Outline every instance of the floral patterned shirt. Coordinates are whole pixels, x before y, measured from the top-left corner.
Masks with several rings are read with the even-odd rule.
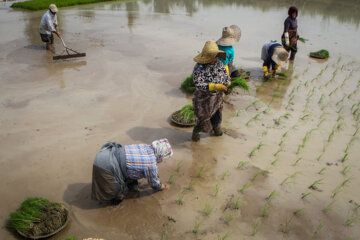
[[[208,64],[201,64],[197,63],[194,68],[193,71],[194,82],[196,89],[205,90],[209,90],[209,83],[223,84],[226,85],[230,83],[230,79],[222,62],[218,59],[217,60],[214,65]]]

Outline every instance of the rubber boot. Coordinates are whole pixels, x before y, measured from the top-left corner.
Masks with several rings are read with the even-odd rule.
[[[213,127],[214,135],[215,136],[222,136],[223,134],[223,132],[220,125],[218,126],[214,128]]]
[[[202,127],[199,126],[195,126],[193,130],[192,137],[192,139],[191,137],[192,141],[196,142],[200,140],[200,132],[202,131]]]

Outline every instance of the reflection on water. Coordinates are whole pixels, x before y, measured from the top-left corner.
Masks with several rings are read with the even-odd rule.
[[[83,20],[83,22],[89,23],[94,21],[95,15],[95,11],[93,10],[83,10],[78,12],[79,17]]]

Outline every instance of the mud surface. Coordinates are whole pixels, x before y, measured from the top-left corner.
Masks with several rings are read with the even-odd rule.
[[[5,223],[9,212],[13,211],[27,197],[40,196],[55,202],[65,202],[71,206],[71,222],[61,233],[52,239],[64,239],[71,236],[111,239],[215,239],[228,235],[230,239],[359,239],[360,170],[359,89],[360,54],[359,7],[358,1],[245,1],[154,1],[128,3],[112,2],[60,9],[58,21],[65,41],[71,48],[87,54],[86,58],[66,61],[52,61],[53,52],[45,51],[38,32],[38,27],[43,11],[34,12],[10,9],[8,3],[2,3],[0,10],[0,183],[0,222]],[[198,143],[191,143],[191,129],[177,128],[169,124],[168,118],[174,111],[191,102],[191,96],[183,93],[179,88],[181,83],[191,72],[194,64],[192,59],[209,39],[216,40],[220,37],[222,28],[232,24],[240,25],[243,37],[235,47],[235,65],[251,72],[250,93],[237,88],[226,98],[223,123],[225,129],[223,137],[214,137],[204,134]],[[107,141],[115,141],[123,144],[146,143],[166,136],[173,145],[175,155],[159,165],[160,177],[165,183],[173,175],[173,180],[170,190],[154,193],[145,182],[141,182],[141,192],[115,206],[100,205],[90,199],[92,162],[101,145]],[[299,51],[293,65],[289,65],[287,72],[289,79],[275,79],[265,82],[262,78],[260,54],[262,45],[272,39],[280,39],[288,7],[293,4],[299,7],[299,34],[310,41],[305,44],[298,42]],[[324,48],[330,51],[330,58],[324,62],[309,58],[308,53]],[[9,240],[19,238],[1,227],[0,238]],[[55,52],[62,53],[61,43],[56,39]]]

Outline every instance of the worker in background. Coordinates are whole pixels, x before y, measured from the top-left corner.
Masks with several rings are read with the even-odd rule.
[[[279,43],[276,41],[272,41],[263,45],[261,54],[261,58],[264,62],[263,63],[263,68],[264,76],[267,80],[269,77],[270,68],[272,68],[272,77],[274,77],[277,71],[278,72],[282,70],[280,69],[285,69],[286,67],[286,62],[288,57],[288,53],[284,47]]]
[[[61,38],[58,26],[57,15],[58,9],[55,4],[50,4],[49,7],[48,11],[43,15],[39,28],[40,34],[42,41],[46,43],[46,48],[48,51],[53,44],[54,40],[53,33],[54,33],[60,38]]]
[[[282,39],[282,43],[287,51],[291,51],[290,58],[289,60],[293,61],[297,52],[297,40],[299,39],[298,28],[297,22],[298,10],[295,6],[291,6],[288,10],[288,16],[284,22],[284,30],[283,34],[281,38]]]
[[[93,165],[92,188],[92,193],[91,198],[98,201],[116,204],[120,203],[125,198],[129,191],[135,190],[136,192],[138,185],[138,179],[146,178],[150,186],[155,190],[163,190],[169,187],[165,184],[161,184],[158,174],[157,162],[158,163],[162,162],[165,158],[172,156],[173,152],[170,144],[167,139],[162,139],[153,141],[151,145],[145,144],[123,145],[113,142],[109,142],[103,145],[95,158]]]

